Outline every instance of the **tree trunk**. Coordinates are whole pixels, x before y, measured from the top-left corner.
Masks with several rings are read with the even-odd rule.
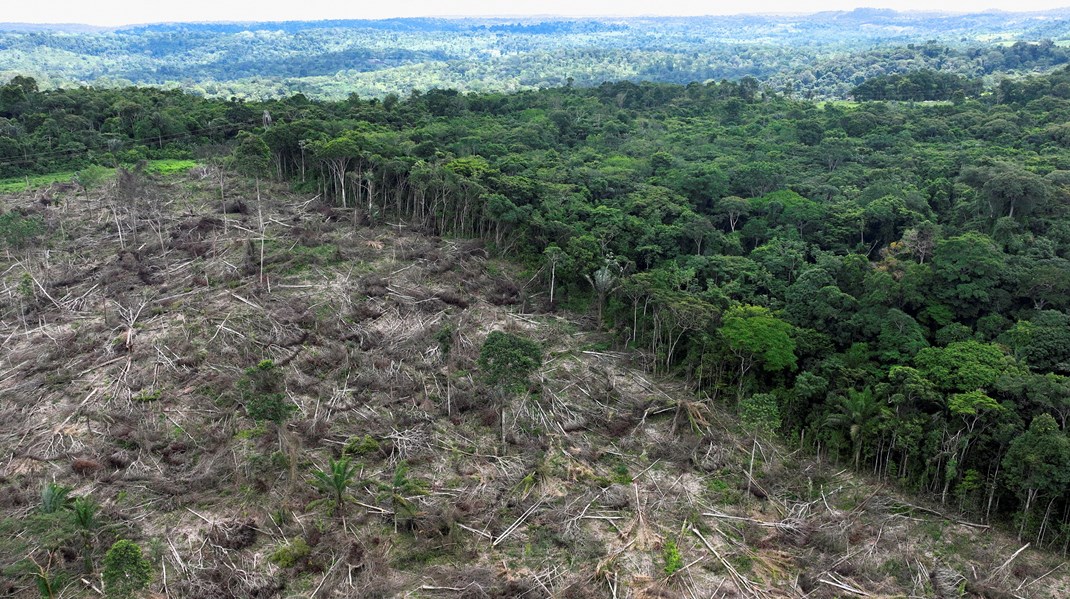
[[[1033,489],[1027,489],[1027,498],[1026,503],[1022,512],[1022,517],[1018,533],[1018,541],[1020,542],[1024,533],[1026,523],[1030,511],[1031,505],[1037,491]]]
[[[265,251],[265,241],[266,243],[265,227],[262,212],[262,204],[260,190],[259,179],[257,176],[256,181],[256,189],[258,212],[258,216],[260,232],[260,250],[259,277],[261,286],[265,283],[264,273]]]
[[[748,496],[752,491],[753,469],[757,444],[756,436],[752,438],[752,448],[748,470],[747,489]]]
[[[1043,545],[1043,541],[1047,528],[1047,524],[1049,519],[1052,506],[1057,498],[1053,497],[1045,510],[1037,537],[1036,542],[1039,547]]]
[[[554,303],[554,298],[556,267],[556,260],[551,260],[551,272],[550,295],[550,305],[552,310]]]

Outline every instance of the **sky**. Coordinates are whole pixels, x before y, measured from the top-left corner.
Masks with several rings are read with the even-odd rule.
[[[991,9],[1015,11],[1039,10],[1070,6],[1070,0],[885,0],[750,0],[746,2],[715,0],[660,0],[653,3],[647,0],[396,0],[385,2],[350,0],[183,0],[175,2],[147,0],[49,0],[45,1],[5,0],[0,13],[0,21],[32,23],[77,23],[106,26],[142,23],[185,21],[260,21],[346,19],[373,19],[395,17],[483,15],[556,15],[579,16],[606,15],[687,15],[753,13],[803,13],[827,10],[848,10],[862,6],[911,10],[941,10],[955,12],[975,12]]]

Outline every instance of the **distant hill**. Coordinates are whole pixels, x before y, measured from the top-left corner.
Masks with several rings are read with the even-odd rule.
[[[7,32],[53,32],[76,33],[95,33],[115,30],[117,28],[111,27],[105,27],[74,23],[66,24],[46,24],[24,23],[14,23],[0,22],[0,31]]]
[[[943,71],[971,79],[1044,72],[1069,60],[1060,42],[1070,42],[1070,21],[1066,10],[1026,13],[985,12],[965,14],[860,9],[802,15],[744,15],[689,17],[583,18],[528,17],[494,18],[413,18],[271,22],[158,23],[106,28],[77,25],[0,24],[0,79],[20,74],[33,76],[45,87],[85,85],[121,86],[133,84],[175,87],[215,97],[276,98],[299,92],[311,97],[341,100],[350,94],[377,97],[439,87],[479,92],[533,89],[563,85],[591,86],[619,80],[685,83],[755,78],[770,88],[814,99],[842,99],[866,79],[924,69]],[[1017,42],[1036,44],[1051,41],[1043,53],[1023,53],[1010,48]]]

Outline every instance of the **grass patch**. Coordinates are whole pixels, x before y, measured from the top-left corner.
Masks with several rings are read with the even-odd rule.
[[[16,193],[28,190],[42,187],[46,187],[56,182],[70,182],[76,173],[72,171],[63,172],[7,179],[0,180],[0,192],[7,193]]]
[[[343,257],[338,247],[332,244],[325,244],[316,246],[296,245],[285,244],[277,241],[268,240],[265,245],[267,251],[272,255],[272,260],[281,264],[282,274],[292,275],[300,273],[313,266],[326,266],[341,262]]]
[[[0,193],[17,193],[49,186],[58,182],[72,182],[75,178],[78,171],[62,171],[52,173],[0,180]],[[146,167],[146,172],[164,176],[183,173],[198,165],[195,160],[164,159],[148,161]],[[107,168],[107,178],[113,177],[115,173],[115,168]]]
[[[168,175],[184,173],[197,166],[197,162],[193,160],[172,159],[157,160],[149,161],[146,167],[147,172],[164,176]]]

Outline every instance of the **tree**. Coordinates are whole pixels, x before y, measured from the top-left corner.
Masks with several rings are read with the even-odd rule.
[[[618,281],[621,270],[618,264],[610,259],[606,259],[601,267],[592,274],[585,275],[596,295],[597,317],[597,321],[600,327],[603,321],[603,310],[607,296],[617,289],[618,285]]]
[[[347,180],[346,175],[351,164],[361,152],[359,143],[351,137],[344,137],[322,142],[317,142],[313,147],[316,158],[326,164],[332,176],[336,194],[340,196],[343,208],[347,208]]]
[[[567,260],[567,254],[559,247],[555,244],[549,244],[543,252],[547,264],[550,270],[550,293],[549,300],[552,308],[554,305],[555,291],[557,276],[557,267]]]
[[[932,347],[921,349],[913,360],[918,370],[938,387],[946,391],[968,392],[992,388],[1000,375],[1009,367],[1009,359],[998,346],[971,340],[951,343],[944,348]]]
[[[741,223],[742,219],[748,215],[751,209],[750,204],[744,199],[737,196],[730,196],[721,199],[716,204],[714,215],[720,222],[728,225],[730,232],[735,232],[737,228]]]
[[[964,318],[975,318],[984,308],[991,308],[1000,297],[998,293],[1000,284],[1005,276],[1005,257],[1001,250],[987,237],[978,233],[971,232],[937,242],[932,261],[934,279],[933,284],[935,296],[951,307]]]
[[[37,236],[43,231],[42,221],[36,217],[25,217],[13,210],[0,214],[0,241],[5,247],[9,254],[13,250],[19,250],[25,248]]]
[[[105,596],[111,599],[131,599],[138,596],[148,585],[152,577],[152,569],[147,559],[143,556],[141,548],[136,544],[128,540],[123,539],[115,542],[104,557],[102,577],[104,585]]]
[[[750,491],[753,480],[753,472],[758,436],[776,431],[781,426],[781,419],[779,407],[776,397],[768,393],[757,393],[740,400],[738,407],[740,418],[745,427],[752,433],[752,449],[748,471],[748,493]]]
[[[738,362],[738,393],[741,398],[745,377],[755,364],[760,364],[768,373],[796,367],[795,343],[791,336],[793,329],[792,325],[777,318],[765,307],[742,305],[731,308],[725,313],[719,333]]]
[[[741,193],[750,197],[759,197],[780,187],[784,180],[784,172],[775,164],[764,161],[746,163],[733,172],[731,179],[732,190],[737,193]]]
[[[873,429],[879,418],[887,413],[887,408],[877,401],[870,388],[859,391],[850,388],[846,395],[837,396],[832,402],[833,412],[826,417],[826,425],[846,430],[853,446],[853,459],[855,470],[859,468],[862,449],[866,437]]]
[[[262,206],[260,199],[260,179],[270,169],[271,151],[267,144],[259,137],[244,131],[239,134],[237,146],[232,156],[232,165],[240,173],[255,179],[258,209],[260,241],[259,279],[262,284],[264,280],[264,264],[266,237],[265,223],[263,219]]]
[[[1002,411],[1003,407],[994,399],[978,389],[970,392],[953,394],[948,400],[948,411],[952,417],[958,417],[966,428],[946,433],[947,445],[951,450],[945,473],[945,481],[940,501],[945,504],[948,491],[952,482],[960,477],[960,465],[967,463],[967,455],[979,432],[976,427],[985,419]]]
[[[925,330],[912,317],[898,309],[893,308],[887,311],[882,321],[877,348],[880,360],[893,364],[907,363],[920,351],[930,345],[925,337]]]
[[[517,335],[500,331],[493,331],[488,336],[481,349],[478,362],[483,379],[493,387],[505,392],[518,392],[526,386],[528,377],[542,364],[542,350],[535,342]]]
[[[930,257],[940,236],[941,230],[940,226],[932,223],[928,221],[924,221],[904,232],[901,241],[902,247],[911,255],[918,260],[919,264],[924,264],[927,258]]]
[[[1048,307],[1064,311],[1070,304],[1070,260],[1056,257],[1029,261],[1019,273],[1018,282],[1018,294],[1031,300],[1035,310],[1043,310]]]
[[[1013,440],[1002,464],[1005,479],[1022,501],[1022,512],[1018,535],[1020,541],[1023,536],[1027,520],[1038,499],[1057,496],[1064,493],[1070,481],[1070,441],[1064,432],[1060,431],[1054,418],[1046,413],[1034,418],[1027,431]],[[1038,531],[1038,541],[1042,538],[1047,520],[1046,513]]]
[[[817,145],[815,149],[817,155],[826,165],[829,172],[835,171],[846,162],[855,159],[857,154],[857,148],[854,142],[847,138],[846,134],[841,133],[837,136],[831,134],[823,138]]]
[[[802,273],[785,291],[784,296],[786,305],[785,314],[794,325],[817,330],[839,339],[849,339],[853,337],[850,325],[851,318],[859,308],[858,302],[851,296],[842,291],[828,272],[821,268],[810,268]]]
[[[230,160],[232,168],[241,174],[249,177],[258,179],[266,174],[270,168],[271,150],[261,137],[245,131],[241,131],[238,136],[238,141]]]
[[[1032,369],[1039,372],[1049,372],[1070,373],[1070,316],[1054,310],[1045,310],[1037,313],[1029,320],[1017,323],[1000,338],[1012,347],[1015,356],[1021,359]]]
[[[98,165],[91,165],[76,172],[74,179],[81,187],[86,200],[89,201],[89,190],[98,186],[114,173],[112,170]]]
[[[962,176],[964,181],[978,188],[986,201],[990,217],[1007,216],[1013,218],[1017,212],[1021,215],[1027,214],[1037,207],[1043,207],[1053,193],[1049,183],[1042,177],[1014,164],[1001,162],[985,167],[972,167],[965,170]]]

